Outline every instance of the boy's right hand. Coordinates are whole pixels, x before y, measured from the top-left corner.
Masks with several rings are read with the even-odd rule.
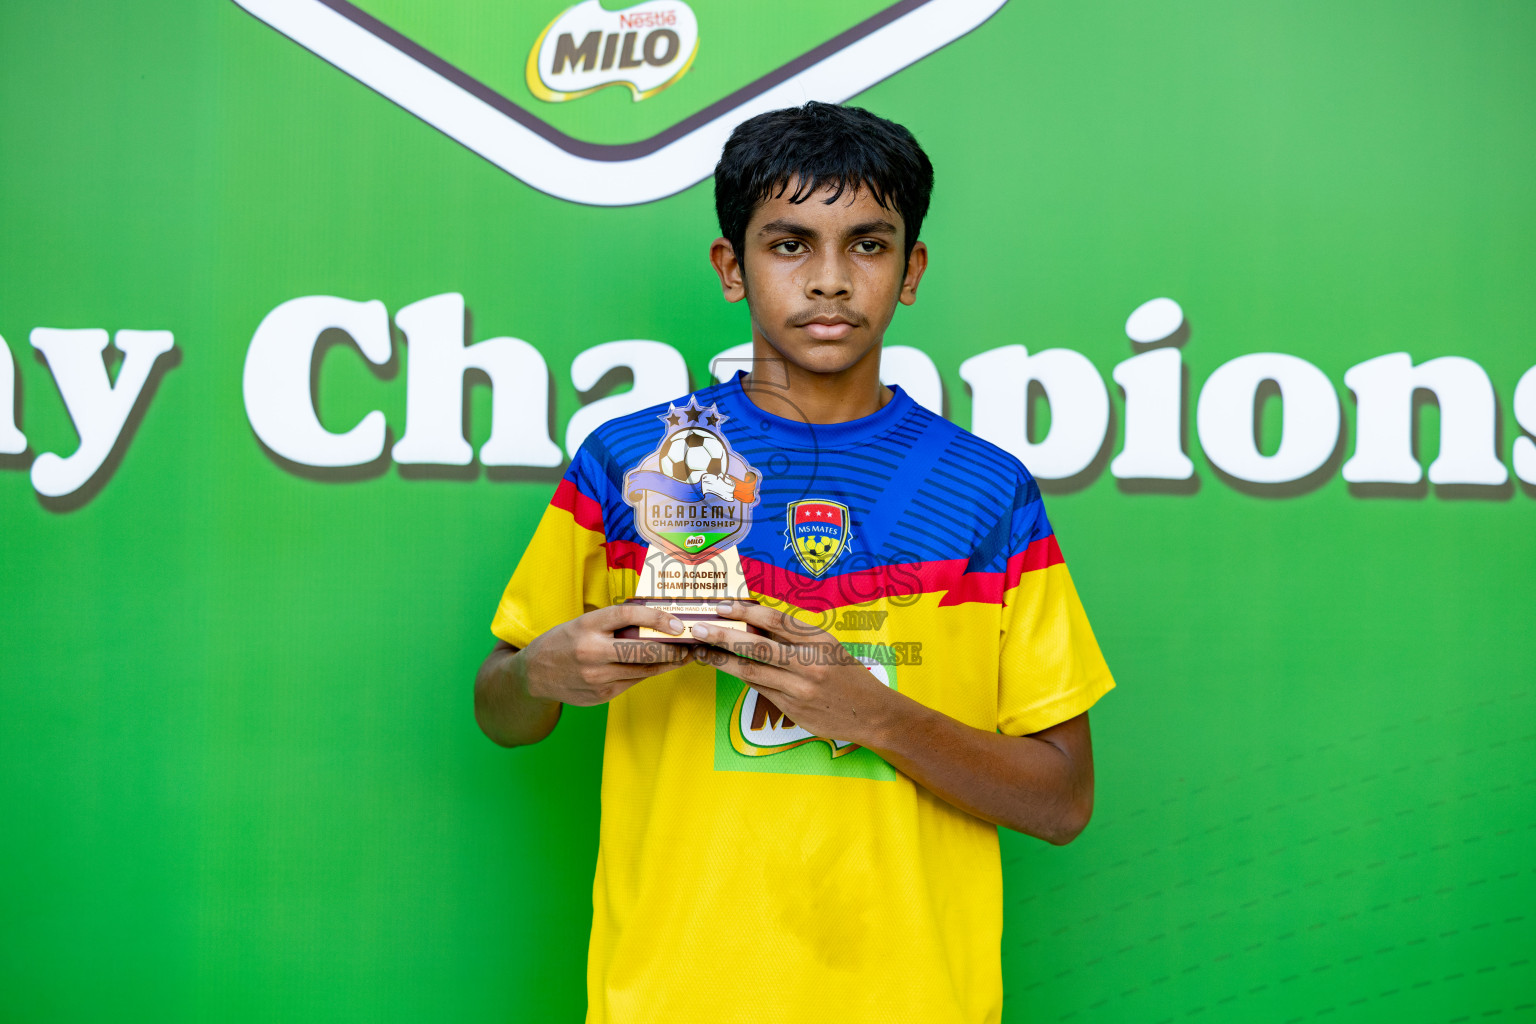
[[[668,612],[638,604],[623,603],[588,612],[535,638],[513,659],[526,692],[532,697],[580,706],[605,704],[639,681],[683,665],[693,659],[694,645],[614,638],[614,632],[624,626],[641,625],[674,635],[683,635],[684,625]]]

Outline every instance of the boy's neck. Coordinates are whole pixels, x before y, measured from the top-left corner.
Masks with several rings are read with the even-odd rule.
[[[781,356],[766,340],[758,336],[754,341],[754,367],[744,383],[747,396],[753,404],[764,411],[786,419],[817,424],[843,423],[871,415],[883,407],[893,396],[891,389],[882,384],[879,377],[881,343],[877,344],[858,362],[844,370],[833,373],[820,373],[797,366]]]

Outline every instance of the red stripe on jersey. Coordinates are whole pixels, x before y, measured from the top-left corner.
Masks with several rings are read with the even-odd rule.
[[[1054,534],[1030,543],[1024,551],[1010,558],[1007,569],[1007,578],[1004,590],[1011,589],[1016,585],[1024,572],[1039,570],[1065,562],[1056,537]]]
[[[620,540],[604,541],[608,568],[630,569],[638,573],[642,572],[649,549],[647,544]]]
[[[886,597],[943,592],[940,607],[972,603],[1002,604],[1006,592],[1017,586],[1024,573],[1041,570],[1064,561],[1055,535],[1033,541],[1026,549],[1010,558],[1003,572],[965,572],[966,559],[893,564],[816,579],[773,564],[742,556],[742,567],[751,590],[812,612],[868,602]],[[600,532],[601,507],[567,482],[562,482],[552,504],[571,510],[579,525]],[[642,572],[649,549],[648,544],[621,540],[604,541],[607,567]],[[583,515],[597,518],[595,527],[583,521]]]
[[[1004,593],[1016,587],[1024,573],[1041,570],[1064,561],[1056,537],[1052,535],[1034,541],[1023,551],[1010,558],[1004,571],[999,573],[968,573],[963,576],[958,586],[950,590],[940,602],[941,607],[977,601],[1002,604]]]
[[[817,579],[765,562],[743,556],[742,565],[750,589],[812,612],[869,602],[879,598],[943,592],[940,607],[976,602],[1002,604],[1006,591],[1017,585],[1023,573],[1043,569],[1064,561],[1054,534],[1031,543],[1024,551],[1012,556],[1002,572],[966,572],[967,559],[960,559],[894,564]]]
[[[881,597],[924,593],[948,588],[945,582],[959,578],[965,564],[964,560],[895,564],[836,575],[825,579],[812,578],[779,566],[743,556],[742,566],[749,588],[754,591],[809,611],[823,611],[838,607],[865,603]]]
[[[571,513],[578,525],[590,531],[602,533],[604,528],[601,504],[580,491],[573,482],[567,479],[562,479],[551,500],[551,505]]]

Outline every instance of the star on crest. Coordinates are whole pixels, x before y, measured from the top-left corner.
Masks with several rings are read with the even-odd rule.
[[[687,403],[682,406],[669,404],[667,412],[657,417],[671,428],[676,428],[686,420],[689,425],[702,423],[717,430],[729,417],[720,412],[716,404],[700,405],[695,396],[689,396]]]

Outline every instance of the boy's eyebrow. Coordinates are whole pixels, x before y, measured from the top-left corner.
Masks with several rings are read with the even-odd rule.
[[[799,235],[805,237],[815,237],[820,233],[809,226],[785,219],[777,219],[759,227],[758,235],[783,233]],[[848,236],[880,233],[894,234],[896,229],[892,222],[881,219],[854,224],[843,233]]]
[[[762,225],[759,229],[758,234],[766,234],[783,233],[799,235],[806,237],[814,237],[819,234],[814,228],[786,219],[778,219]]]

